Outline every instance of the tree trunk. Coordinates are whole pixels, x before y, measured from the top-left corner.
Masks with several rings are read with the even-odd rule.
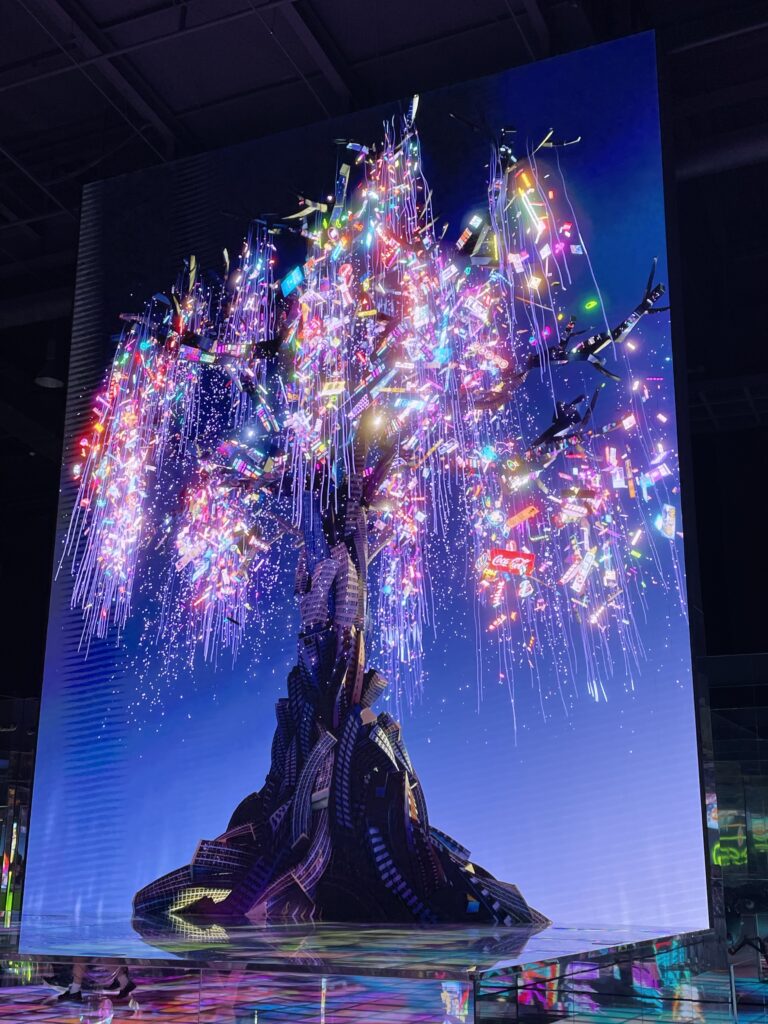
[[[547,924],[547,918],[529,907],[515,885],[498,881],[472,861],[468,850],[429,823],[425,797],[402,738],[400,725],[386,712],[372,710],[387,684],[374,669],[366,668],[365,635],[368,565],[367,499],[378,484],[374,478],[353,475],[322,504],[317,490],[304,491],[302,514],[303,543],[296,578],[300,620],[297,663],[288,675],[288,696],[279,699],[269,772],[262,789],[245,798],[235,811],[223,836],[200,843],[191,863],[146,886],[134,898],[135,915],[180,923],[180,919],[310,920],[380,922]],[[498,817],[498,808],[489,809],[489,817]]]

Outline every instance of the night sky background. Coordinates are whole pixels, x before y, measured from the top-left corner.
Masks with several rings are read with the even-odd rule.
[[[431,821],[468,847],[477,863],[520,887],[527,900],[559,924],[634,924],[669,929],[706,927],[708,922],[688,628],[675,590],[651,589],[642,633],[646,660],[633,685],[619,672],[606,684],[607,702],[594,703],[582,685],[566,711],[545,692],[544,711],[527,666],[516,674],[516,736],[507,687],[486,634],[482,699],[478,704],[475,625],[471,596],[458,597],[454,573],[437,569],[431,580],[440,608],[434,633],[428,630],[422,699],[402,720],[405,741],[426,795]],[[25,893],[25,916],[53,915],[62,920],[129,922],[132,896],[143,884],[189,861],[199,840],[220,834],[237,802],[263,783],[274,726],[274,706],[293,662],[297,618],[290,596],[275,606],[273,620],[256,627],[260,649],[237,660],[161,678],[168,652],[140,641],[156,610],[152,585],[144,586],[122,645],[95,641],[87,660],[79,649],[80,614],[69,610],[71,578],[65,565],[53,587]],[[424,164],[439,220],[449,220],[448,238],[455,239],[469,213],[485,204],[489,132],[512,124],[519,140],[539,140],[551,127],[560,138],[582,135],[582,142],[561,152],[561,163],[611,323],[619,322],[640,300],[652,257],[659,256],[658,278],[667,281],[657,87],[652,36],[638,36],[422,97],[418,117]],[[235,253],[250,217],[296,209],[296,191],[323,195],[333,182],[337,136],[367,141],[381,137],[381,119],[399,111],[394,105],[89,187],[85,205],[99,224],[96,241],[81,252],[73,361],[86,360],[95,390],[111,357],[118,312],[140,308],[147,296],[172,284],[182,255],[195,251],[202,266],[217,264],[224,244]],[[667,437],[675,429],[668,315],[644,319],[632,371],[664,378],[651,403],[668,416]],[[625,406],[628,376],[603,391],[596,412],[597,426]],[[559,399],[590,391],[599,383],[591,372],[568,368]],[[87,390],[70,394],[69,437],[75,437]],[[97,312],[82,313],[83,283],[92,280],[100,296]],[[74,491],[65,471],[59,520],[60,542]],[[580,278],[573,291],[577,303],[595,292]],[[551,417],[551,399],[542,391],[542,430]],[[450,111],[482,125],[478,133],[448,116]],[[64,448],[69,466],[74,448],[69,439]]]

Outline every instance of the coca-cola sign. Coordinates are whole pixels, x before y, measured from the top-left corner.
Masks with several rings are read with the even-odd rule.
[[[495,548],[491,549],[488,568],[497,572],[505,572],[513,575],[524,576],[530,575],[533,569],[536,556],[532,553]]]

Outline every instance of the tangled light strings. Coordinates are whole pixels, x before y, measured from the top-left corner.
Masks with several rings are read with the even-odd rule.
[[[212,653],[217,641],[237,653],[250,609],[247,598],[249,580],[259,569],[263,561],[261,557],[269,548],[252,525],[254,496],[240,491],[233,491],[215,477],[204,477],[188,492],[183,516],[175,540],[178,557],[174,568],[183,577],[192,618],[195,637],[202,642],[204,657]]]
[[[72,603],[83,608],[85,641],[107,635],[111,622],[120,633],[129,615],[142,537],[146,528],[152,488],[178,417],[188,419],[197,399],[195,372],[177,360],[172,352],[158,347],[152,339],[147,318],[141,320],[118,346],[105,388],[96,398],[92,426],[79,440],[80,458],[72,470],[81,483],[65,542],[65,553],[71,556],[77,568]]]
[[[633,680],[643,660],[643,623],[651,586],[684,598],[678,557],[677,466],[664,398],[669,378],[632,376],[633,331],[664,293],[650,278],[637,308],[611,328],[560,168],[541,159],[555,145],[550,136],[518,160],[506,135],[492,147],[486,210],[472,213],[450,241],[436,223],[411,116],[387,126],[379,148],[350,143],[328,202],[308,201],[279,228],[304,235],[307,259],[274,280],[280,236],[258,227],[224,284],[199,282],[194,264],[169,300],[155,300],[122,340],[97,407],[93,431],[83,438],[79,498],[66,542],[77,573],[72,603],[83,610],[86,639],[125,624],[144,537],[157,527],[152,496],[158,461],[200,446],[199,473],[185,480],[184,510],[171,523],[178,596],[190,620],[189,639],[208,658],[240,649],[256,597],[255,575],[276,550],[265,537],[300,531],[307,491],[319,491],[326,507],[339,500],[339,484],[356,474],[375,479],[375,495],[366,511],[369,549],[379,560],[373,630],[399,701],[411,702],[422,680],[424,627],[432,618],[429,538],[441,534],[456,565],[468,562],[483,637],[498,649],[500,672],[513,698],[520,671],[537,682],[542,710],[553,697],[568,710],[579,666],[594,700],[606,699],[608,681],[620,671]],[[199,431],[203,371],[226,383],[227,406],[215,438]]]

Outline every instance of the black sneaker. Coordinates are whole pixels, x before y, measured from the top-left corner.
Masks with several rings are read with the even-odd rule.
[[[115,977],[108,985],[104,987],[103,991],[114,991],[119,990],[120,984],[116,977]]]
[[[56,1000],[61,1001],[82,1002],[82,993],[80,990],[73,992],[67,989],[58,996]]]
[[[129,979],[124,987],[117,992],[113,998],[117,1000],[127,999],[131,993],[136,987],[135,983]]]

